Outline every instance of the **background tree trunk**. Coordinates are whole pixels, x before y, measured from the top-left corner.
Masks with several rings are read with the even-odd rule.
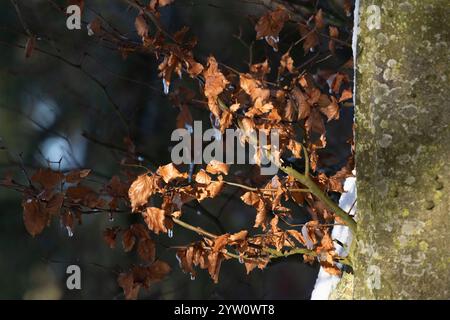
[[[356,154],[358,205],[358,224],[357,241],[353,247],[354,277],[346,276],[334,294],[336,298],[373,299],[450,299],[450,293],[450,230],[449,208],[450,198],[450,146],[449,65],[449,41],[450,20],[447,0],[411,0],[407,1],[389,0],[362,0],[360,6],[360,32],[358,36],[358,49],[356,83]],[[377,6],[380,10],[381,19],[378,29],[376,23]]]

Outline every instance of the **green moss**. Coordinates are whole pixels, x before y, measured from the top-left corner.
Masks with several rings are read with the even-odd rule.
[[[420,241],[419,245],[419,249],[422,251],[425,251],[425,253],[428,249],[428,243],[425,241]]]

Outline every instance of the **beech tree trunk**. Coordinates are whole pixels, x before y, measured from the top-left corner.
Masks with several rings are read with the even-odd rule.
[[[346,274],[334,293],[334,299],[450,299],[450,152],[449,39],[450,21],[448,0],[361,0],[359,10],[360,14],[356,82],[356,147],[358,230],[352,252],[354,276]],[[381,17],[377,21],[378,10]]]

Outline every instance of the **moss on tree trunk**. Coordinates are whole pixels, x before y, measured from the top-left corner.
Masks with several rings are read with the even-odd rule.
[[[447,0],[362,0],[360,6],[360,32],[358,36],[358,50],[356,84],[356,155],[358,202],[358,229],[353,254],[355,277],[340,283],[340,289],[352,285],[353,293],[346,290],[336,291],[337,298],[374,299],[409,299],[450,298],[450,174],[449,165],[450,161],[449,44],[450,17]],[[380,14],[380,24],[376,25],[378,9]]]

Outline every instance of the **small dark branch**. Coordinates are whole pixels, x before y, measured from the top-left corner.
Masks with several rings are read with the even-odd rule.
[[[91,142],[109,149],[118,151],[125,154],[128,154],[129,152],[125,147],[119,146],[109,142],[100,140],[96,137],[86,132],[82,132],[82,136]],[[149,155],[143,152],[137,152],[140,156],[144,157],[144,159],[150,163],[154,168],[158,167],[156,164]]]
[[[15,9],[20,22],[25,31],[30,37],[33,35],[26,22],[25,19],[24,19],[21,11],[19,5],[16,0],[10,0]]]
[[[218,217],[217,217],[213,214],[210,212],[199,203],[198,203],[195,205],[186,204],[186,206],[194,210],[198,210],[216,226],[220,232],[222,234],[226,233],[226,231]]]

